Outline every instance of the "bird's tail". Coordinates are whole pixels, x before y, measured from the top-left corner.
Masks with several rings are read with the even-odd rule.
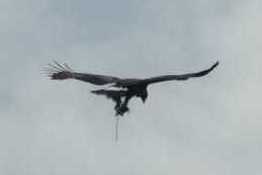
[[[62,80],[70,78],[74,77],[73,76],[73,71],[66,63],[62,64],[60,64],[55,61],[54,60],[53,64],[48,64],[48,68],[47,66],[44,70],[48,77],[49,77],[53,80]]]
[[[112,90],[98,89],[100,90],[96,90],[90,91],[94,94],[99,95],[103,95],[110,99],[114,99],[113,100],[121,98],[121,96],[124,96],[125,95],[125,91],[117,90]]]

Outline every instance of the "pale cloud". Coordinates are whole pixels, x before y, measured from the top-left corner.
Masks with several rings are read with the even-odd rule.
[[[211,1],[203,0],[197,1],[189,0],[181,2],[172,0],[162,1],[151,0],[139,1],[123,1],[118,0],[108,1],[59,1],[1,0],[0,5],[0,46],[1,79],[0,94],[0,158],[0,174],[124,174],[136,175],[145,174],[237,174],[261,174],[261,131],[262,125],[259,93],[262,86],[261,76],[262,56],[260,50],[262,43],[260,36],[261,28],[261,2],[257,0],[245,1]],[[168,82],[150,87],[150,97],[144,106],[138,99],[131,102],[131,113],[120,120],[120,142],[114,143],[114,117],[113,104],[105,99],[94,96],[88,92],[95,86],[75,81],[57,82],[51,81],[39,73],[40,69],[54,59],[69,63],[75,70],[127,77],[144,77],[169,73],[177,73],[200,70],[219,60],[221,65],[208,76],[200,79],[183,82]]]

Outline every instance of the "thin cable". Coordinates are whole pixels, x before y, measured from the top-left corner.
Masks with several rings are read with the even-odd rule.
[[[120,117],[118,116],[116,116],[115,129],[115,142],[118,142],[118,135],[119,121]]]

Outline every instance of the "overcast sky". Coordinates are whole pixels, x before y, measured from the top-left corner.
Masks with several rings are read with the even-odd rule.
[[[0,75],[1,79],[0,92],[0,174],[7,175],[73,175],[91,174],[96,175],[106,174],[111,175],[172,175],[176,174],[185,175],[214,175],[258,175],[262,174],[262,113],[261,102],[262,76],[262,40],[261,36],[262,26],[262,0],[184,0],[109,0],[45,0],[41,1],[27,0],[0,0]],[[41,74],[40,70],[54,59],[61,63],[65,62],[78,71],[126,77],[147,77],[161,74],[182,73],[206,69],[219,59],[221,65],[206,77],[180,82],[170,82],[154,85],[149,88],[149,97],[147,103],[143,106],[140,100],[133,99],[130,104],[131,113],[120,120],[119,137],[118,143],[114,143],[114,116],[113,103],[104,98],[95,96],[89,93],[95,86],[75,81],[65,81],[61,82],[51,81]]]

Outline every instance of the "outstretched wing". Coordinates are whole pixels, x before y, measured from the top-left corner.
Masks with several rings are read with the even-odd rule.
[[[190,73],[178,75],[167,75],[155,77],[150,78],[143,80],[143,83],[148,84],[160,82],[165,81],[177,80],[179,81],[184,80],[188,80],[186,79],[197,77],[201,77],[206,75],[210,72],[217,66],[218,66],[219,62],[216,62],[215,64],[208,69],[198,72],[194,73]]]
[[[50,78],[53,80],[57,80],[74,79],[90,83],[96,85],[104,85],[118,82],[120,79],[116,77],[101,75],[92,74],[84,73],[79,73],[75,72],[66,64],[60,64],[55,61],[54,62],[53,64],[48,64],[49,67],[45,69],[45,70]]]

